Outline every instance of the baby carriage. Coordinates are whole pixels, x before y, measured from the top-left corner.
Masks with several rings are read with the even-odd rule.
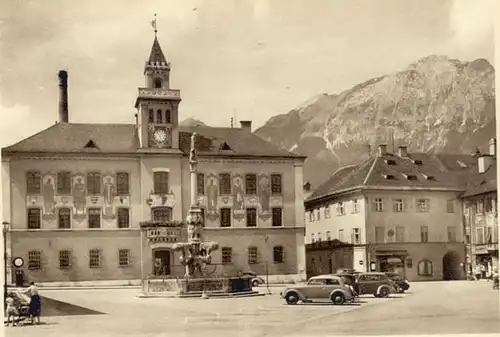
[[[30,297],[19,292],[13,290],[12,295],[13,293],[14,305],[18,312],[18,316],[16,320],[17,324],[18,323],[25,320],[30,317],[29,308],[30,310]]]

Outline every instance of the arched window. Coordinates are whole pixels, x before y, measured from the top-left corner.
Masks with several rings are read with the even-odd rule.
[[[432,276],[433,274],[433,266],[431,261],[426,259],[419,261],[418,266],[418,275],[423,276]]]
[[[149,118],[149,123],[154,123],[154,110],[150,109],[149,111],[149,115],[148,120]]]
[[[154,87],[157,88],[161,88],[162,86],[162,80],[160,78],[156,78],[154,81]]]
[[[163,115],[162,110],[158,109],[157,112],[156,123],[163,123]]]
[[[167,109],[165,113],[165,122],[169,124],[171,123],[171,111]]]
[[[156,221],[160,221],[164,222],[172,220],[172,208],[168,207],[161,207],[153,209],[153,220]]]

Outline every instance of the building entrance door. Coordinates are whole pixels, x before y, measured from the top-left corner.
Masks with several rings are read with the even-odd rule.
[[[154,268],[153,272],[155,276],[163,276],[170,275],[171,273],[171,254],[169,250],[156,250],[153,255],[154,261],[153,268]]]

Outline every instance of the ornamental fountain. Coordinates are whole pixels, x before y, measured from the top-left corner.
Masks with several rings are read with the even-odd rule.
[[[218,250],[219,246],[217,242],[203,242],[204,218],[200,204],[197,200],[197,172],[198,166],[197,153],[195,145],[197,134],[193,133],[191,139],[191,143],[189,159],[190,175],[190,205],[185,222],[172,221],[168,222],[146,221],[141,223],[141,242],[143,246],[145,236],[152,250],[159,245],[179,254],[179,261],[184,269],[184,275],[180,277],[145,278],[143,271],[142,284],[142,291],[139,297],[197,297],[208,298],[208,292],[212,296],[254,296],[260,293],[252,290],[250,277],[230,277],[224,276],[214,277],[206,272],[207,266],[212,264],[212,252]],[[160,196],[163,204],[168,203],[169,196]],[[151,197],[146,201],[150,207],[154,203]],[[144,272],[144,260],[141,266]],[[144,251],[144,247],[140,248]]]
[[[190,199],[190,207],[188,211],[186,219],[187,231],[187,242],[177,243],[173,245],[173,250],[181,253],[180,262],[185,268],[184,278],[193,277],[196,271],[202,274],[202,268],[211,263],[211,252],[218,249],[218,243],[214,242],[202,243],[202,232],[204,225],[204,221],[201,209],[196,199],[197,167],[198,163],[195,145],[196,133],[193,133],[191,139],[191,147],[189,159],[190,171],[190,184],[191,188]]]

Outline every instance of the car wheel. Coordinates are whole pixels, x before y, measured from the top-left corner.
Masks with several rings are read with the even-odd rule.
[[[379,293],[379,297],[386,298],[384,297],[388,297],[389,293],[389,291],[387,287],[382,287],[381,289],[380,287]]]
[[[298,303],[299,299],[298,295],[295,293],[294,292],[287,294],[285,297],[286,303],[290,305],[294,305]]]
[[[345,301],[345,296],[341,293],[334,293],[333,295],[332,293],[331,299],[334,305],[342,305]]]
[[[252,287],[258,287],[260,284],[261,283],[257,280],[253,280],[255,281],[252,281]]]

